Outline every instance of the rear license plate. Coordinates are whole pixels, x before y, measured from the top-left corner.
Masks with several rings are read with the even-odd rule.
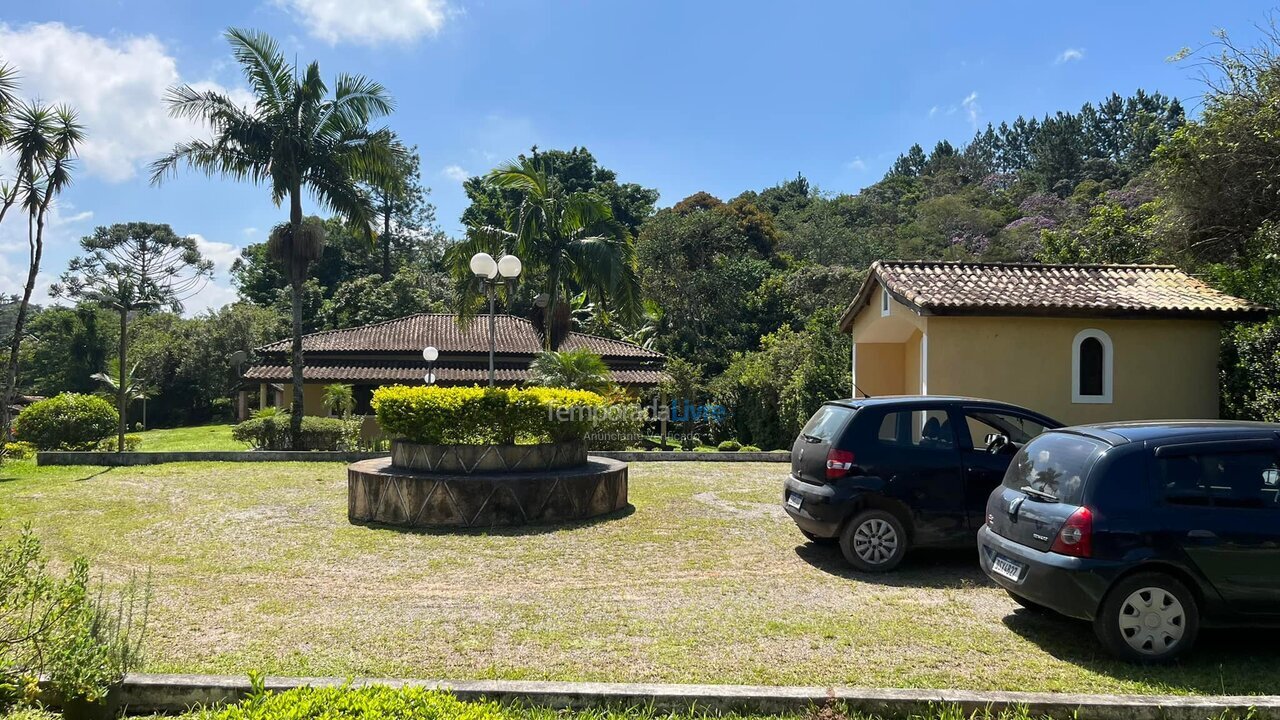
[[[802,497],[795,493],[790,493],[787,498],[786,503],[789,506],[795,509],[801,509]]]
[[[994,573],[1013,581],[1018,581],[1024,566],[1008,558],[998,555],[993,559],[992,569]]]

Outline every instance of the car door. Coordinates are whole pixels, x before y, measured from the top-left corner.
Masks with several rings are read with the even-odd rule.
[[[968,529],[975,533],[984,525],[988,498],[1001,483],[1012,458],[1021,447],[1048,428],[1042,422],[1029,416],[1005,410],[972,405],[959,407],[961,422],[956,423],[963,469],[966,519]],[[1010,441],[997,453],[987,452],[985,437],[994,434],[1002,435]]]
[[[1181,511],[1170,513],[1164,527],[1192,563],[1214,587],[1230,609],[1243,614],[1280,616],[1280,459],[1273,441],[1237,441],[1161,447],[1156,450],[1155,477],[1165,505]]]
[[[877,475],[885,481],[884,494],[904,503],[911,510],[913,521],[913,542],[917,545],[948,545],[969,542],[964,507],[964,490],[954,419],[946,403],[934,405],[882,409],[870,419],[874,435],[865,453],[858,453],[859,463],[868,474]]]

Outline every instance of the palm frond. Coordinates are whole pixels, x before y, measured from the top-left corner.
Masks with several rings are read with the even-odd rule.
[[[276,112],[284,111],[287,107],[293,80],[293,68],[285,59],[274,39],[264,32],[235,28],[229,28],[224,35],[232,47],[233,53],[251,87],[257,96],[260,105],[266,105]]]

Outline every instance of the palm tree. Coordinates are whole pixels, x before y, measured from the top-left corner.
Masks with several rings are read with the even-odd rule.
[[[613,387],[609,369],[600,356],[586,349],[562,352],[546,351],[539,353],[532,362],[530,368],[530,384],[543,386],[584,390],[595,392],[606,392]]]
[[[28,274],[17,312],[10,340],[3,396],[0,400],[0,425],[7,433],[11,419],[11,401],[16,390],[19,352],[31,298],[42,261],[45,225],[52,202],[71,182],[71,170],[78,146],[85,136],[74,110],[66,106],[51,107],[38,103],[18,104],[14,98],[14,73],[6,66],[0,66],[0,150],[5,150],[17,161],[11,184],[0,186],[0,224],[12,207],[20,206],[26,215],[28,242]]]
[[[325,385],[323,400],[324,404],[332,413],[337,414],[344,418],[348,417],[355,407],[353,388],[352,384],[338,383]]]
[[[392,133],[385,128],[370,130],[370,123],[391,113],[394,104],[382,85],[359,75],[339,74],[331,98],[315,61],[299,76],[296,67],[287,61],[272,38],[264,33],[232,28],[224,33],[256,99],[253,108],[242,108],[224,94],[183,86],[171,89],[166,98],[173,116],[203,120],[213,128],[212,139],[183,142],[152,165],[152,182],[157,184],[183,164],[208,175],[220,175],[269,186],[274,203],[289,202],[288,232],[273,231],[272,240],[281,250],[274,256],[283,261],[292,288],[293,333],[292,354],[293,408],[290,432],[295,445],[299,439],[303,412],[302,289],[309,265],[323,247],[323,236],[304,226],[302,195],[304,187],[322,205],[362,230],[373,240],[372,224],[378,214],[362,184],[378,187],[394,186],[397,156]]]
[[[113,375],[108,372],[93,373],[90,377],[104,386],[104,390],[119,402],[122,397],[124,404],[149,397],[150,389],[145,386],[144,381],[138,374],[138,363],[134,363],[129,369],[122,383],[117,375]],[[123,440],[121,440],[119,451],[123,452]],[[144,408],[144,427],[145,425],[145,406]]]
[[[450,247],[446,258],[462,290],[464,312],[473,311],[478,292],[469,270],[469,259],[474,253],[484,251],[496,257],[510,251],[519,257],[530,272],[544,277],[544,348],[554,349],[553,331],[558,306],[574,293],[582,290],[613,308],[626,318],[635,318],[641,309],[639,283],[636,275],[633,242],[622,224],[615,220],[608,202],[586,192],[566,192],[543,159],[536,155],[499,166],[487,175],[485,181],[498,188],[518,191],[524,196],[515,214],[507,219],[507,229],[485,226],[469,228],[468,238]]]

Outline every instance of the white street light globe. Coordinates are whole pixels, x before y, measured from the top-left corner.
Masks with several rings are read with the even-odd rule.
[[[522,264],[518,257],[508,254],[498,260],[498,268],[499,274],[505,278],[510,279],[516,278],[521,274],[522,268]]]
[[[433,363],[438,359],[439,355],[438,349],[432,346],[429,346],[423,349],[422,355],[424,360],[429,363]]]
[[[436,377],[434,373],[427,373],[424,377],[424,383],[428,385],[432,385],[436,382]]]
[[[487,253],[481,252],[472,256],[469,263],[470,268],[474,275],[488,279],[492,279],[496,277],[498,273],[498,263]]]

